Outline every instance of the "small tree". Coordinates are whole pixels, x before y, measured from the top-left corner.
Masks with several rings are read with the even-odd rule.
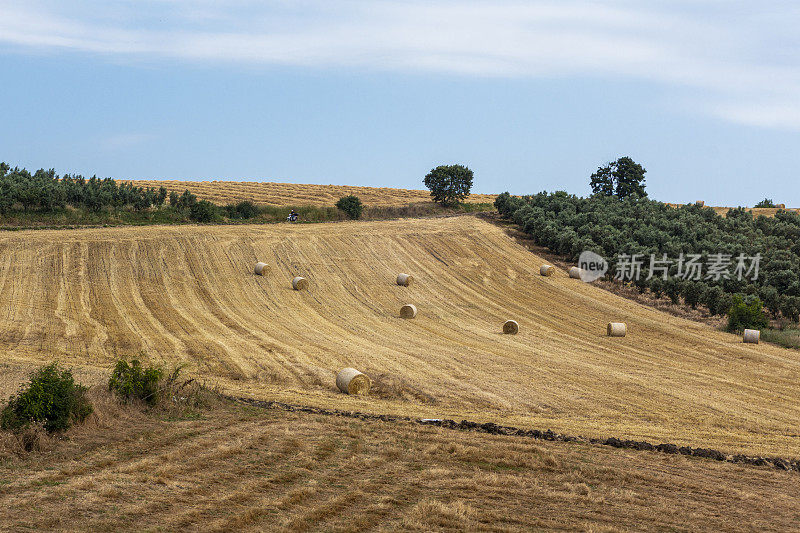
[[[757,208],[774,208],[776,207],[774,203],[771,199],[767,198],[765,198],[765,199],[759,202],[754,206]]]
[[[168,196],[168,192],[166,188],[162,186],[161,186],[158,191],[155,203],[159,207],[163,206],[165,203]]]
[[[363,205],[358,197],[354,195],[348,195],[350,196],[345,196],[339,199],[335,205],[338,209],[342,211],[351,219],[356,220],[360,218],[363,210]]]
[[[768,321],[763,309],[763,305],[760,299],[756,298],[752,298],[747,301],[740,295],[734,295],[731,306],[728,312],[728,319],[727,330],[733,332],[738,332],[744,329],[762,329],[768,327]]]
[[[197,202],[197,197],[193,194],[187,189],[177,200],[176,204],[179,209],[187,209],[193,207]]]
[[[703,294],[703,288],[700,283],[692,281],[684,281],[681,285],[681,293],[686,304],[691,306],[694,310],[701,301]]]
[[[452,165],[442,165],[433,169],[425,176],[424,181],[425,186],[431,191],[431,195],[434,201],[444,206],[455,206],[469,196],[473,182],[473,172],[468,167],[458,164]]]
[[[621,199],[629,197],[646,197],[645,186],[645,169],[629,157],[625,156],[609,163],[604,167],[600,167],[590,177],[590,184],[594,195],[609,196],[615,195]]]

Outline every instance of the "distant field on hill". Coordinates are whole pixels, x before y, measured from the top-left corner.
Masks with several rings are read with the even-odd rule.
[[[182,192],[187,189],[199,198],[223,205],[248,200],[261,205],[285,206],[298,205],[333,206],[342,196],[357,195],[366,206],[403,206],[414,203],[431,202],[430,191],[421,190],[331,185],[299,184],[264,182],[204,181],[165,181],[131,180],[132,185],[144,187],[164,187],[170,191]],[[467,199],[467,203],[492,203],[497,196],[492,194],[472,194]]]
[[[324,207],[334,205],[340,197],[352,194],[358,196],[365,205],[379,207],[406,206],[410,204],[431,201],[429,190],[422,190],[333,185],[278,183],[270,182],[202,181],[157,180],[118,180],[142,187],[164,187],[169,191],[181,193],[187,189],[199,198],[222,205],[248,200],[260,205],[282,206],[305,205]],[[493,203],[498,194],[472,194],[465,201],[469,203]],[[747,208],[756,215],[774,216],[779,208]],[[724,217],[729,207],[712,207],[716,212]],[[682,204],[667,204],[674,207]],[[789,207],[788,211],[798,211]]]
[[[747,212],[752,212],[754,216],[763,215],[769,217],[774,217],[779,210],[794,212],[800,211],[796,208],[746,208]],[[731,207],[713,206],[712,208],[719,216],[725,216]],[[668,203],[667,205],[674,207],[678,207],[685,204]]]
[[[744,345],[739,337],[664,314],[567,277],[563,270],[546,279],[537,274],[542,260],[519,245],[500,228],[471,216],[294,226],[287,225],[130,227],[64,231],[22,231],[0,237],[0,362],[30,364],[54,359],[105,371],[119,358],[145,354],[168,363],[187,362],[195,375],[214,382],[233,393],[297,403],[374,412],[499,422],[599,437],[615,436],[786,456],[800,456],[800,439],[795,428],[800,414],[800,353],[764,344]],[[345,396],[333,386],[336,371],[351,365],[371,375],[376,385],[368,400]],[[605,337],[606,322],[626,321],[630,335],[622,339]],[[397,318],[400,305],[411,302],[420,312],[413,321]],[[521,324],[519,336],[501,335],[501,324],[512,317]],[[298,274],[311,280],[310,291],[292,291],[289,281]],[[417,281],[406,289],[395,284],[398,271],[413,274]],[[252,275],[256,260],[269,264],[269,276]]]

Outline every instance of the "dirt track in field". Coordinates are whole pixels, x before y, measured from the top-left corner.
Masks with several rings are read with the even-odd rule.
[[[145,353],[154,360],[190,363],[189,370],[234,394],[303,404],[380,413],[490,421],[522,427],[548,428],[575,435],[640,439],[763,455],[800,456],[800,437],[795,426],[800,413],[800,353],[767,345],[743,345],[738,337],[655,311],[567,277],[562,270],[549,279],[537,275],[541,261],[498,228],[471,216],[444,219],[305,225],[114,228],[85,230],[20,232],[0,237],[0,361],[10,373],[54,358],[81,367],[86,379],[101,381],[117,358]],[[375,393],[366,399],[350,398],[335,391],[334,373],[343,366],[353,366],[373,376]],[[626,321],[629,335],[621,339],[604,336],[608,321]],[[410,301],[420,310],[416,320],[399,319],[399,306]],[[516,336],[501,335],[501,324],[510,317],[520,322],[521,332]],[[291,291],[290,279],[301,274],[311,281],[310,291]],[[393,283],[398,271],[413,274],[416,282],[406,289]],[[272,271],[265,277],[252,275],[256,260],[268,263]]]

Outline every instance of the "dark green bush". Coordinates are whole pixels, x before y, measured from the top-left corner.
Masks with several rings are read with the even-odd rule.
[[[109,390],[116,394],[126,401],[141,400],[153,406],[158,400],[159,383],[163,376],[163,368],[153,366],[143,367],[139,360],[134,359],[129,363],[124,360],[118,361],[109,380]]]
[[[216,205],[206,200],[202,200],[191,205],[190,210],[190,218],[195,221],[203,223],[211,222],[216,218],[218,214]]]
[[[763,329],[768,327],[768,321],[763,309],[763,303],[757,298],[748,298],[747,300],[740,295],[733,295],[732,304],[728,312],[728,319],[727,330],[733,332],[739,332],[745,329]]]
[[[94,410],[86,396],[86,387],[75,382],[71,371],[67,369],[61,370],[55,362],[38,369],[31,375],[29,383],[22,386],[16,395],[12,396],[0,416],[0,426],[4,429],[19,430],[33,423],[41,423],[48,432],[62,431],[67,429],[74,423],[83,421]]]
[[[251,201],[243,201],[236,204],[230,204],[224,207],[229,218],[234,219],[250,219],[259,215],[259,208]]]
[[[338,209],[345,213],[350,219],[356,220],[361,217],[363,206],[359,198],[353,195],[349,195],[339,199],[335,205]]]

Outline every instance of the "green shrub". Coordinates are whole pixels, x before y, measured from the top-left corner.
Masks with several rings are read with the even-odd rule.
[[[116,365],[109,381],[109,390],[116,394],[126,401],[137,400],[144,401],[150,405],[154,405],[158,400],[158,386],[164,371],[159,367],[143,367],[139,360],[133,359],[130,364],[124,360],[119,360]]]
[[[71,370],[61,370],[56,363],[51,363],[32,373],[28,384],[22,386],[16,395],[12,396],[0,416],[0,426],[4,429],[19,430],[35,423],[43,424],[46,431],[51,432],[67,430],[74,422],[81,422],[94,410],[86,396],[87,387],[75,383]]]
[[[253,202],[248,200],[249,201],[243,201],[236,204],[230,204],[224,207],[227,213],[227,216],[232,219],[251,219],[259,215],[259,209]]]
[[[206,200],[202,200],[190,206],[190,218],[195,221],[205,223],[213,221],[217,215],[217,207],[212,203]]]
[[[739,332],[745,329],[763,329],[768,327],[768,321],[763,309],[763,305],[760,299],[756,298],[751,298],[746,300],[740,295],[734,295],[731,306],[728,312],[728,319],[727,330],[733,332]]]
[[[361,217],[363,206],[359,198],[353,195],[349,195],[339,199],[335,205],[338,209],[342,211],[351,219],[356,220]]]

